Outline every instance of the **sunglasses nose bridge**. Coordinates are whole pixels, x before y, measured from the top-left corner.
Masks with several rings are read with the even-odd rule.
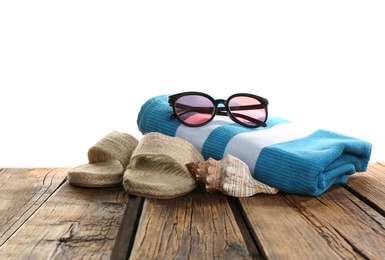
[[[224,99],[216,99],[218,100],[214,100],[215,110],[215,114],[222,115],[228,114],[224,111],[228,110],[226,108],[226,102],[228,102]],[[224,106],[219,106],[221,104]]]
[[[215,107],[216,106],[218,106],[220,104],[226,105],[226,100],[222,99],[216,99],[218,100],[214,100]]]

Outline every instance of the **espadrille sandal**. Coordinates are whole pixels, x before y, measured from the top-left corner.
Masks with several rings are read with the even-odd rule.
[[[152,132],[143,136],[137,147],[132,154],[131,161],[124,174],[123,179],[123,185],[126,192],[134,195],[151,198],[165,199],[178,197],[187,194],[197,187],[198,183],[186,166],[187,163],[203,159],[202,154],[189,142],[177,137],[172,137],[156,132]]]
[[[89,163],[72,168],[67,173],[67,180],[73,185],[87,187],[106,187],[122,185],[123,174],[130,161],[131,156],[139,141],[134,137],[128,134],[114,131],[107,135],[88,150],[88,157]]]

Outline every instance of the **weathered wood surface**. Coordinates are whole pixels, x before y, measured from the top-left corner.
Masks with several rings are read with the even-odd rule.
[[[260,196],[249,199],[241,199],[241,203],[256,239],[263,250],[263,255],[269,259],[351,259],[379,259],[385,256],[385,218],[345,189],[338,187],[333,187],[326,193],[316,198],[290,195],[279,195],[275,197]]]
[[[9,199],[5,204],[1,200],[2,209],[13,208],[13,213],[2,213],[2,217],[7,215],[9,219],[22,219],[22,221],[12,221],[8,226],[13,226],[13,234],[8,234],[0,248],[0,259],[81,259],[110,259],[112,251],[128,199],[127,195],[122,187],[101,189],[92,189],[78,188],[65,183],[55,188],[47,189],[43,192],[41,188],[31,182],[30,187],[26,184],[21,185],[32,194],[30,200],[23,192],[22,201],[18,201],[19,196],[14,194],[13,199],[17,205],[9,206]],[[54,182],[51,178],[47,178],[53,170],[49,169],[27,170],[31,177],[41,181],[40,185],[49,186],[52,184],[44,184]],[[5,186],[18,186],[18,182],[22,177],[26,177],[24,170],[11,171],[13,176],[17,175],[16,179],[9,178]],[[60,177],[58,183],[62,183],[65,179],[65,169],[54,169],[61,172],[56,174]],[[1,191],[2,197],[6,194],[9,198],[11,191]],[[37,199],[42,192],[45,198]]]
[[[367,200],[370,205],[374,207],[382,213],[382,215],[385,215],[385,163],[380,163],[376,164],[372,163],[366,172],[355,173],[355,174],[351,176],[347,185],[349,187],[360,196],[363,200]]]
[[[380,259],[385,257],[385,223],[384,213],[385,168],[383,164],[371,164],[367,172],[354,174],[346,186],[336,185],[319,197],[300,196],[289,194],[268,195],[262,194],[248,198],[233,199],[219,194],[210,194],[197,190],[187,196],[167,201],[155,200],[146,200],[130,259],[169,259],[190,257],[200,259],[228,258],[242,259]],[[223,247],[227,242],[230,247]],[[211,232],[211,237],[205,238]]]
[[[234,259],[238,258],[251,259],[241,232],[238,226],[235,218],[225,196],[217,194],[208,194],[201,189],[197,189],[190,194],[179,198],[168,200],[164,200],[150,199],[145,201],[142,215],[133,247],[130,259]]]
[[[248,223],[264,257],[270,259],[383,259],[385,255],[385,220],[384,216],[385,202],[384,192],[385,188],[385,168],[383,164],[371,164],[367,172],[357,173],[351,176],[347,185],[348,189],[336,184],[322,195],[317,197],[312,197],[283,194],[272,196],[263,195],[239,200]]]
[[[249,198],[232,198],[219,193],[206,193],[202,186],[185,196],[168,200],[146,199],[126,194],[123,187],[100,189],[92,189],[73,187],[65,181],[66,169],[61,168],[49,169],[1,169],[0,188],[0,240],[0,259],[218,259],[385,259],[385,163],[372,163],[366,172],[356,173],[350,177],[347,185],[335,185],[322,195],[317,197],[301,196],[281,193],[274,195],[258,194]]]
[[[64,182],[66,169],[59,168],[51,169],[42,168],[32,169],[17,168],[15,169],[0,169],[0,225],[0,246],[33,214]]]

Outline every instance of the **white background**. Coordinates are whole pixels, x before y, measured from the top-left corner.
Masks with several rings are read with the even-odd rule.
[[[370,141],[373,145],[371,161],[385,161],[384,114],[383,90],[385,83],[385,4],[381,1],[148,1],[85,1],[81,0],[51,1],[12,1],[0,1],[0,167],[70,167],[87,162],[87,149],[108,133],[115,130],[129,133],[140,139],[141,135],[136,124],[136,118],[142,104],[153,96],[195,90],[226,98],[232,93],[247,92],[269,98],[269,113],[289,120],[314,124],[322,128]]]

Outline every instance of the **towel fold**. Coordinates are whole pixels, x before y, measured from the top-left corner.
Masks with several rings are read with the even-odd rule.
[[[244,161],[249,167],[253,177],[259,181],[276,188],[283,192],[305,195],[317,196],[323,193],[334,184],[343,184],[347,182],[349,175],[366,170],[369,162],[372,146],[369,142],[356,138],[318,128],[291,122],[279,117],[270,116],[267,121],[267,127],[249,128],[240,125],[225,116],[217,116],[207,125],[200,127],[188,127],[181,124],[175,119],[169,118],[173,112],[168,103],[168,95],[160,95],[150,99],[143,104],[139,112],[137,120],[139,131],[143,134],[151,132],[159,132],[171,136],[177,136],[190,142],[201,152],[205,159],[211,157],[217,160],[222,159],[226,154],[230,154]]]

